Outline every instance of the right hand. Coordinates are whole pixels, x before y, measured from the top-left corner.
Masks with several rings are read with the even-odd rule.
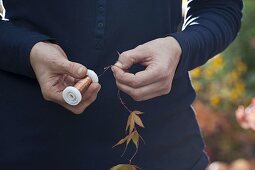
[[[253,103],[246,108],[243,106],[242,105],[238,107],[238,109],[236,111],[236,118],[240,126],[245,129],[251,129],[255,131],[255,101],[253,98]]]
[[[66,104],[62,96],[62,91],[68,86],[72,86],[80,79],[84,78],[87,72],[87,68],[82,65],[78,63],[72,62],[68,60],[67,56],[60,46],[47,42],[40,42],[35,44],[32,49],[30,55],[30,62],[38,81],[41,88],[42,94],[45,100],[54,102],[64,107],[72,112],[76,114],[80,114],[91,104],[96,100],[97,94],[101,88],[100,84],[96,83],[92,83],[89,87],[87,91],[82,94],[82,100],[77,106],[73,106]]]

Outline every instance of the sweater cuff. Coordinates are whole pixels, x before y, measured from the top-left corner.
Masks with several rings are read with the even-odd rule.
[[[180,60],[176,69],[175,76],[175,77],[179,77],[188,71],[188,60],[190,52],[190,48],[188,40],[189,38],[189,36],[183,32],[178,32],[170,34],[170,36],[176,39],[180,46],[182,50],[182,54],[181,55]]]
[[[27,40],[24,40],[20,46],[20,48],[19,52],[20,58],[24,58],[21,56],[25,56],[24,67],[25,70],[23,72],[24,75],[29,77],[32,78],[36,78],[32,67],[30,61],[30,53],[33,47],[36,43],[46,41],[54,42],[56,41],[52,38],[48,36],[35,32],[30,32],[26,39]]]

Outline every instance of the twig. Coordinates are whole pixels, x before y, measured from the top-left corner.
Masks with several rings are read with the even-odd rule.
[[[119,88],[117,94],[117,95],[121,103],[128,112],[131,113],[132,112],[126,105],[121,97]]]
[[[133,156],[130,158],[129,162],[131,165],[131,163],[133,159],[136,155],[138,151],[138,148],[136,148],[136,150]]]
[[[132,112],[126,105],[121,97],[120,92],[120,91],[119,89],[117,95],[121,103],[125,108],[127,111],[131,113]],[[104,71],[97,77],[99,77],[103,76],[105,72],[109,70],[113,65],[108,65],[110,66],[104,67]],[[120,55],[118,51],[117,53]]]
[[[128,144],[126,144],[125,148],[121,156],[122,157],[123,157],[127,150]]]

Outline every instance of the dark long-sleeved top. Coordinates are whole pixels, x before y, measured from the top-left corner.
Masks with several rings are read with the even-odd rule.
[[[123,100],[133,109],[137,109],[146,113],[142,118],[146,127],[141,133],[147,144],[141,143],[139,153],[133,161],[146,170],[158,170],[173,169],[178,170],[197,169],[204,147],[194,113],[190,107],[195,97],[195,93],[190,82],[188,71],[203,64],[212,57],[226,48],[234,39],[239,31],[242,12],[242,0],[189,0],[187,13],[183,27],[183,31],[177,32],[177,28],[182,19],[181,10],[181,0],[78,0],[74,1],[62,0],[4,0],[7,20],[0,21],[0,155],[0,169],[82,169],[95,170],[108,169],[115,164],[127,162],[125,158],[120,158],[123,148],[111,149],[112,145],[124,135],[124,129],[128,114],[122,106],[116,96],[117,90],[112,74],[108,72],[100,78],[102,89],[96,102],[91,105],[81,116],[74,115],[60,106],[44,100],[30,64],[29,56],[32,46],[40,41],[50,41],[59,44],[67,54],[69,60],[78,62],[99,73],[103,71],[104,67],[115,63],[118,58],[117,51],[122,52],[154,39],[169,36],[173,36],[179,43],[182,49],[182,56],[177,68],[170,94],[142,102],[136,102],[123,93]],[[132,151],[126,154],[132,155]],[[134,68],[136,71],[141,68]]]

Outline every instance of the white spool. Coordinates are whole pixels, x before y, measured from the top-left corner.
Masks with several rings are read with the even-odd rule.
[[[69,86],[65,88],[63,92],[63,97],[66,103],[68,103],[70,105],[74,106],[78,105],[81,101],[82,100],[82,96],[79,90],[76,88],[72,86]],[[98,83],[99,80],[97,75],[93,70],[89,70],[88,68],[87,73],[87,74],[92,80],[92,82],[97,83]]]
[[[97,74],[92,70],[88,69],[87,71],[87,75],[92,79],[92,82],[96,83],[100,82],[99,81]]]
[[[63,97],[66,103],[68,103],[70,105],[74,106],[79,104],[82,98],[82,96],[79,90],[74,87],[70,86],[68,86],[68,88],[67,86],[63,92]]]

